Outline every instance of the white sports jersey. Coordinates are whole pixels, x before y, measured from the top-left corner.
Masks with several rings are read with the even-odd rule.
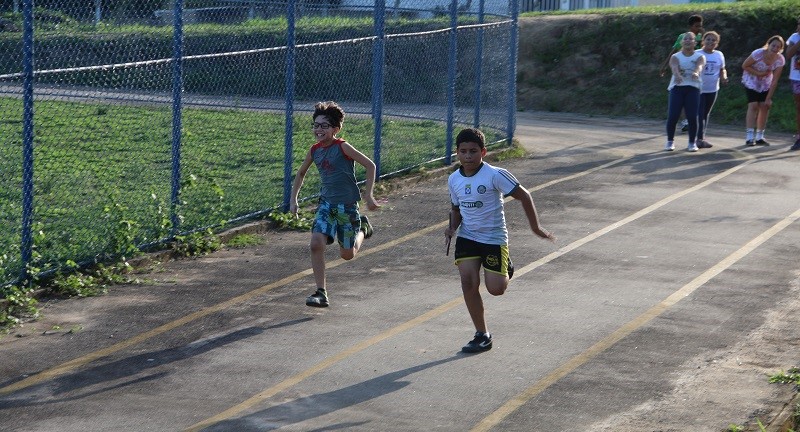
[[[464,175],[461,168],[449,176],[448,185],[452,204],[459,207],[462,217],[462,222],[458,230],[458,236],[485,244],[508,245],[508,234],[505,221],[503,205],[503,197],[509,195],[520,185],[516,178],[505,169],[494,167],[484,161],[475,174],[468,177]]]

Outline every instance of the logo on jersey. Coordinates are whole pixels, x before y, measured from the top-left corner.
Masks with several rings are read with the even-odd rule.
[[[471,202],[465,202],[461,201],[461,206],[465,208],[482,208],[483,206],[483,202],[479,201]]]
[[[472,191],[472,187],[471,184],[466,184],[464,187],[464,194],[469,195],[470,195]]]
[[[486,191],[486,187],[483,185],[479,185],[481,186],[478,186],[477,190],[479,194],[484,194]]]

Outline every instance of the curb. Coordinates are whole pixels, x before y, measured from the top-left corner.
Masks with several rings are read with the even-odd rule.
[[[458,162],[456,159],[451,165],[438,167],[419,172],[391,177],[381,181],[386,186],[384,193],[391,193],[399,189],[415,185],[422,182],[448,175],[458,168]],[[268,220],[259,220],[232,227],[215,234],[223,244],[239,234],[260,234],[275,229],[275,222]],[[153,263],[186,258],[170,249],[164,249],[133,257],[126,260],[132,267],[137,268],[145,267]],[[491,160],[496,156],[513,147],[521,147],[520,143],[515,139],[512,147],[503,147],[495,150],[488,151],[485,159]],[[37,300],[47,295],[48,289],[41,288],[33,291],[31,297]],[[0,310],[6,310],[9,301],[4,298],[0,300]]]
[[[797,392],[794,396],[782,409],[778,415],[774,419],[765,429],[766,432],[788,432],[796,428],[795,419],[796,421],[795,414],[798,409],[798,405],[800,404],[800,392]]]

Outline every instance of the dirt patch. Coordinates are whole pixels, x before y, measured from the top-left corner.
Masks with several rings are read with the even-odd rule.
[[[787,418],[779,416],[783,409],[791,412],[795,409],[788,403],[796,394],[795,386],[787,384],[769,384],[768,377],[793,366],[798,366],[800,347],[800,339],[792,336],[800,325],[800,277],[799,273],[785,301],[769,314],[764,324],[731,348],[687,361],[681,369],[690,371],[674,378],[674,391],[662,399],[649,401],[591,427],[592,431],[636,432],[647,431],[672,432],[687,431],[687,425],[703,424],[702,419],[715,418],[726,418],[733,424],[746,427],[746,431],[758,431],[757,419],[766,425],[770,425],[769,431],[780,431]],[[749,411],[742,411],[742,407],[749,407]]]

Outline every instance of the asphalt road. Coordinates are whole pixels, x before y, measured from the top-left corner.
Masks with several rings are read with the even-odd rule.
[[[461,297],[457,271],[444,252],[443,231],[449,206],[444,176],[419,180],[389,194],[382,210],[369,215],[377,231],[357,259],[343,263],[330,248],[328,278],[332,307],[314,310],[303,303],[314,288],[307,251],[308,233],[263,232],[264,244],[243,249],[227,249],[205,257],[156,264],[140,277],[147,283],[115,287],[104,297],[47,302],[42,320],[28,324],[0,340],[0,425],[7,431],[171,431],[176,430],[281,431],[722,431],[732,424],[772,423],[793,395],[793,387],[767,383],[767,375],[800,365],[800,302],[798,276],[800,153],[788,152],[791,137],[772,135],[773,147],[744,147],[739,129],[710,127],[711,150],[664,152],[661,122],[520,112],[516,137],[532,152],[529,157],[496,163],[509,169],[532,193],[545,228],[559,236],[554,245],[531,234],[518,202],[506,204],[516,273],[507,294],[497,298],[483,294],[495,348],[475,356],[458,352],[474,333]]]

